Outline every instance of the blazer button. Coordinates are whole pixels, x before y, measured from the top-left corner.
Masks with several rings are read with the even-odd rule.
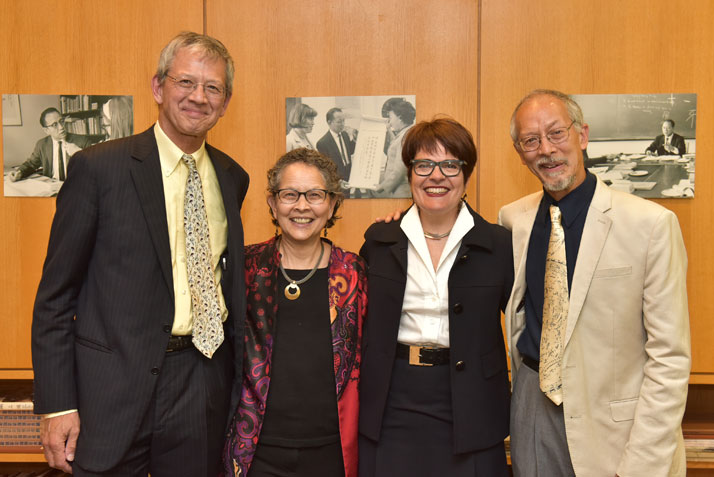
[[[453,309],[454,313],[459,314],[463,311],[463,307],[461,303],[456,303],[453,305]]]
[[[172,329],[172,327],[170,325],[166,324],[164,324],[162,330],[166,333],[170,333]]]
[[[461,371],[465,369],[465,362],[463,361],[457,361],[455,365],[455,369],[458,371]]]
[[[462,255],[459,258],[460,261],[466,261],[468,259],[468,255],[466,254]]]
[[[153,367],[150,372],[151,372],[152,375],[158,375],[160,371],[158,367]]]

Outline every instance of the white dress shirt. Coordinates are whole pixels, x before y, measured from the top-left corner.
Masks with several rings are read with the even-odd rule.
[[[456,258],[463,237],[474,225],[473,218],[463,204],[448,238],[436,269],[434,269],[416,206],[410,208],[401,222],[401,227],[408,239],[407,259],[408,257],[407,278],[398,334],[398,342],[403,344],[446,348],[450,347],[449,332],[449,312],[448,281],[450,272]]]

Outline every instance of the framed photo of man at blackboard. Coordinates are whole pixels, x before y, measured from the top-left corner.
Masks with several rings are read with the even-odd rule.
[[[589,125],[589,143],[585,152],[586,167],[613,188],[647,198],[690,198],[694,196],[695,182],[697,94],[693,93],[667,93],[663,94],[617,94],[573,95],[573,99],[581,106],[585,122]]]

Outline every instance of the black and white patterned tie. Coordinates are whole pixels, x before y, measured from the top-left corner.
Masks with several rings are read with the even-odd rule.
[[[191,296],[193,321],[193,344],[201,353],[210,358],[224,340],[224,335],[214,273],[211,266],[212,255],[210,245],[208,223],[201,182],[194,158],[190,155],[184,154],[182,158],[189,170],[184,199],[184,225],[185,235],[188,279]]]

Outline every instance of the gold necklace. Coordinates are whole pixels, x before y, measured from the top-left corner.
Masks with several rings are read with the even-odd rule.
[[[324,244],[321,240],[321,251],[318,259],[315,265],[309,273],[303,278],[297,281],[290,278],[283,267],[281,259],[279,267],[285,279],[290,283],[285,287],[284,292],[285,297],[290,300],[295,300],[299,298],[301,292],[298,285],[304,283],[314,275],[322,259],[324,252]]]
[[[441,234],[434,234],[424,231],[423,234],[425,238],[433,240],[438,240],[446,237],[450,235],[451,230]]]

